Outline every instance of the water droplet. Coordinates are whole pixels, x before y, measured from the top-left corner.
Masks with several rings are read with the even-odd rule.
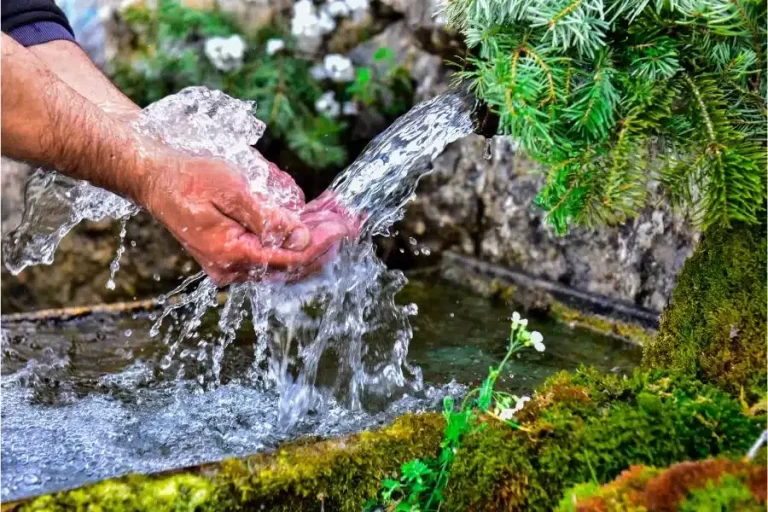
[[[409,237],[409,243],[414,246],[417,245],[418,242],[417,241],[414,237]]]
[[[132,330],[130,329],[126,329],[124,332],[124,336],[127,337],[131,337],[132,333]]]
[[[154,273],[156,274],[153,274],[153,279],[157,282],[159,282],[161,278],[159,274],[158,273]]]

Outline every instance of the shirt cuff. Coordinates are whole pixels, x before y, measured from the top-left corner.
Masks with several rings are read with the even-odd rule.
[[[58,23],[50,21],[40,21],[20,26],[10,31],[9,35],[20,44],[26,47],[45,43],[57,40],[67,40],[75,42],[73,35],[63,26]]]

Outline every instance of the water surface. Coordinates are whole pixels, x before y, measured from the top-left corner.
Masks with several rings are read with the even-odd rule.
[[[462,396],[466,384],[476,384],[504,355],[512,309],[440,281],[418,279],[410,282],[398,296],[400,304],[415,303],[419,314],[410,318],[414,333],[408,359],[422,370],[425,386],[421,392],[384,398],[377,394],[363,395],[362,409],[355,411],[332,402],[313,410],[293,427],[280,427],[278,392],[263,387],[253,370],[252,334],[238,336],[224,355],[219,387],[198,378],[206,369],[187,363],[184,376],[161,366],[167,348],[160,340],[147,336],[152,320],[147,313],[117,317],[98,315],[66,322],[4,324],[2,380],[2,501],[6,501],[68,488],[131,472],[147,473],[257,452],[275,447],[279,442],[308,434],[334,436],[383,425],[406,411],[437,409],[446,394]],[[525,351],[518,360],[512,360],[499,385],[525,393],[554,372],[590,363],[606,371],[627,372],[640,361],[640,349],[624,342],[546,320],[531,319],[530,327],[544,333],[547,352]],[[333,357],[322,360],[318,372],[320,385],[335,364]],[[201,337],[216,329],[216,314],[201,327]]]

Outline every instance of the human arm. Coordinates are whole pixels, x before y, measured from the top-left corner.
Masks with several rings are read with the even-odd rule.
[[[247,277],[254,268],[266,265],[276,269],[294,269],[318,259],[342,234],[321,230],[313,237],[295,213],[270,205],[266,200],[251,195],[243,177],[225,161],[213,159],[191,158],[137,134],[127,124],[111,117],[62,81],[31,52],[2,34],[2,137],[3,155],[55,168],[61,172],[125,196],[143,206],[168,227],[216,281],[222,284]],[[263,243],[268,239],[276,241],[274,245]]]

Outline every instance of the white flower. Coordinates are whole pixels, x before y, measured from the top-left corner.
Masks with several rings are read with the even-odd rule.
[[[350,82],[354,80],[354,68],[350,59],[340,54],[330,54],[325,57],[323,65],[326,73],[329,78],[336,82]]]
[[[328,33],[334,30],[336,25],[334,20],[328,14],[325,10],[318,15],[317,11],[313,3],[309,0],[300,0],[294,4],[293,11],[293,16],[291,20],[291,31],[293,35],[297,37],[316,38]]]
[[[319,28],[323,34],[327,34],[335,30],[336,26],[336,22],[332,16],[325,10],[322,10],[318,17],[318,22]]]
[[[508,409],[503,409],[497,412],[497,416],[502,420],[504,421],[513,420],[515,411],[513,409],[507,408]]]
[[[344,0],[351,11],[365,10],[369,10],[369,0]]]
[[[521,318],[520,314],[516,311],[515,311],[512,316],[512,323],[513,327],[516,327],[519,323],[521,319]]]
[[[532,399],[528,396],[523,396],[517,400],[515,406],[511,409],[512,413],[513,414],[518,412],[522,410],[525,404],[526,403]]]
[[[350,9],[348,5],[345,1],[341,0],[332,0],[326,4],[325,9],[327,13],[331,16],[336,17],[348,17],[350,14]]]
[[[357,115],[359,112],[357,104],[354,102],[348,101],[350,102],[345,102],[343,105],[342,111],[344,115],[349,116]]]
[[[352,19],[357,22],[361,21],[369,11],[369,0],[345,0],[345,2],[348,7],[351,14]]]
[[[275,38],[273,39],[269,39],[266,44],[266,53],[271,56],[284,49],[285,47],[285,42],[281,39]]]
[[[527,327],[528,323],[528,319],[522,319],[519,321],[519,325],[524,328]]]
[[[341,108],[339,103],[335,98],[335,92],[331,91],[327,91],[315,102],[315,108],[317,112],[330,118],[335,118],[339,116]]]
[[[534,348],[539,352],[543,352],[545,350],[545,346],[543,342],[543,337],[541,333],[537,331],[533,331],[531,334],[530,339],[532,343]]]
[[[206,40],[204,50],[206,56],[213,65],[221,71],[226,72],[232,71],[241,67],[246,47],[245,42],[241,36],[237,35],[233,35],[227,38],[219,37],[212,37]]]

